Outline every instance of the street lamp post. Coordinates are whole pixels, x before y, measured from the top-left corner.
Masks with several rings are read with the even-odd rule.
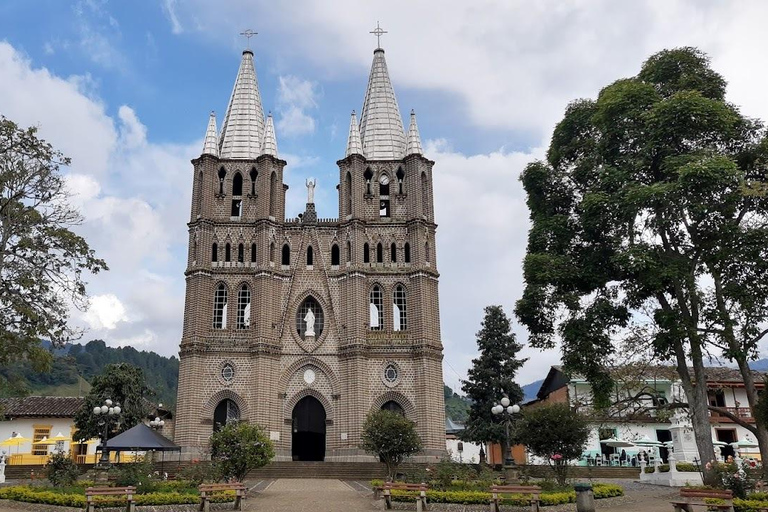
[[[102,453],[98,465],[104,468],[109,467],[109,456],[107,448],[109,428],[112,421],[117,421],[122,411],[120,405],[117,403],[113,405],[113,401],[110,399],[106,399],[103,405],[94,407],[93,412],[94,417],[99,418],[99,427],[103,426],[102,447]]]
[[[491,411],[494,415],[502,417],[505,425],[505,442],[502,450],[505,458],[504,465],[509,466],[515,465],[514,459],[511,455],[510,430],[510,426],[514,418],[521,410],[519,404],[512,404],[509,398],[505,395],[500,401],[500,404],[496,404],[492,407]]]

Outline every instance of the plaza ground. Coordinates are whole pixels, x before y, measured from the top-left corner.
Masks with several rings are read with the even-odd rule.
[[[359,482],[324,479],[280,479],[272,480],[249,481],[250,497],[245,501],[244,511],[294,512],[356,512],[384,510],[384,500],[374,501],[371,491],[366,482]],[[668,512],[672,509],[669,501],[678,495],[679,489],[644,484],[633,480],[600,480],[604,482],[616,483],[625,487],[625,496],[596,501],[597,509],[607,511],[636,512]],[[0,500],[0,512],[36,511],[45,512],[73,512],[79,509],[10,502]],[[467,510],[486,510],[485,506],[470,506],[438,504],[430,509],[457,512]],[[542,512],[572,512],[576,510],[575,503],[552,507],[542,507]],[[413,503],[397,505],[398,509],[416,510]],[[509,511],[530,510],[526,508],[504,508]],[[194,506],[178,508],[180,510],[195,510]],[[214,507],[218,510],[231,510],[231,506],[221,508]],[[163,507],[164,512],[171,508]]]

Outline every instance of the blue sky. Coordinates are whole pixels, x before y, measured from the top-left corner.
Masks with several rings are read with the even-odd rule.
[[[72,311],[72,321],[88,329],[85,340],[99,337],[114,345],[129,344],[169,355],[177,352],[182,322],[187,221],[191,186],[191,159],[199,155],[209,112],[214,109],[221,124],[245,43],[239,33],[248,27],[260,33],[251,40],[265,109],[274,113],[280,155],[288,161],[288,216],[295,216],[303,205],[305,177],[318,177],[316,196],[320,217],[336,217],[337,160],[343,158],[350,111],[361,107],[376,40],[370,33],[378,20],[388,32],[381,40],[403,116],[415,108],[427,158],[435,160],[437,243],[446,382],[455,387],[476,354],[474,338],[486,304],[502,304],[510,315],[523,286],[520,268],[528,226],[525,198],[517,177],[527,163],[542,156],[552,130],[570,100],[595,96],[603,85],[636,73],[645,57],[666,47],[697,45],[712,56],[713,66],[729,80],[729,98],[751,116],[768,119],[764,90],[768,72],[761,64],[768,41],[768,4],[758,1],[533,1],[405,1],[380,2],[295,0],[291,2],[176,0],[105,1],[8,0],[0,4],[0,112],[22,125],[38,125],[43,136],[74,159],[68,176],[73,202],[86,216],[80,230],[113,270],[89,279],[93,307],[87,312]],[[525,348],[529,360],[519,376],[522,384],[542,377],[559,355]],[[515,327],[522,341],[526,332]]]

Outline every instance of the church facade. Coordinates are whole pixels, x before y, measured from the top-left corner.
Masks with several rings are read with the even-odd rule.
[[[430,461],[445,454],[444,408],[432,176],[434,162],[424,157],[414,112],[405,131],[382,49],[376,48],[360,118],[351,114],[347,148],[339,148],[338,219],[317,219],[313,197],[315,182],[307,181],[308,197],[305,211],[294,218],[286,218],[283,175],[286,164],[279,156],[273,118],[264,116],[252,51],[244,52],[221,131],[217,131],[215,115],[211,114],[201,156],[194,160],[184,322],[180,350],[180,369],[175,438],[189,457],[197,456],[214,430],[232,419],[260,424],[276,445],[276,460],[374,461],[359,448],[361,427],[368,412],[383,408],[399,412],[415,422],[425,448],[415,460]]]

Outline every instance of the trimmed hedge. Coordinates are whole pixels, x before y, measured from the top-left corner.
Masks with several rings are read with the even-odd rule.
[[[735,498],[733,501],[735,512],[759,512],[768,508],[768,501],[757,500],[751,499],[743,499]]]
[[[477,504],[488,504],[493,494],[487,491],[449,491],[427,490],[427,497],[429,502],[436,503]],[[539,503],[543,506],[551,506],[576,502],[576,491],[567,492],[542,492]],[[624,495],[624,491],[621,486],[612,484],[593,484],[593,490],[596,500]],[[502,497],[501,502],[505,504],[524,506],[529,503],[529,496],[520,494],[509,494]],[[419,493],[415,491],[402,491],[392,490],[392,500],[406,502],[414,500]]]
[[[676,465],[678,472],[699,472],[699,470],[694,464],[686,462],[680,462]],[[660,464],[659,467],[659,472],[663,473],[668,472],[670,468],[668,464]],[[645,469],[645,473],[654,473],[654,466],[647,466]]]
[[[85,495],[77,493],[65,493],[57,492],[49,488],[22,486],[0,487],[0,498],[29,503],[35,503],[84,508],[86,503]],[[170,492],[154,492],[134,495],[134,500],[137,506],[160,505],[195,504],[199,502],[199,495],[172,491]],[[108,497],[95,497],[96,507],[112,507],[123,506],[126,502],[125,498],[120,496]],[[218,503],[233,502],[235,495],[233,491],[227,491],[222,493],[218,493],[211,498],[211,502]]]

